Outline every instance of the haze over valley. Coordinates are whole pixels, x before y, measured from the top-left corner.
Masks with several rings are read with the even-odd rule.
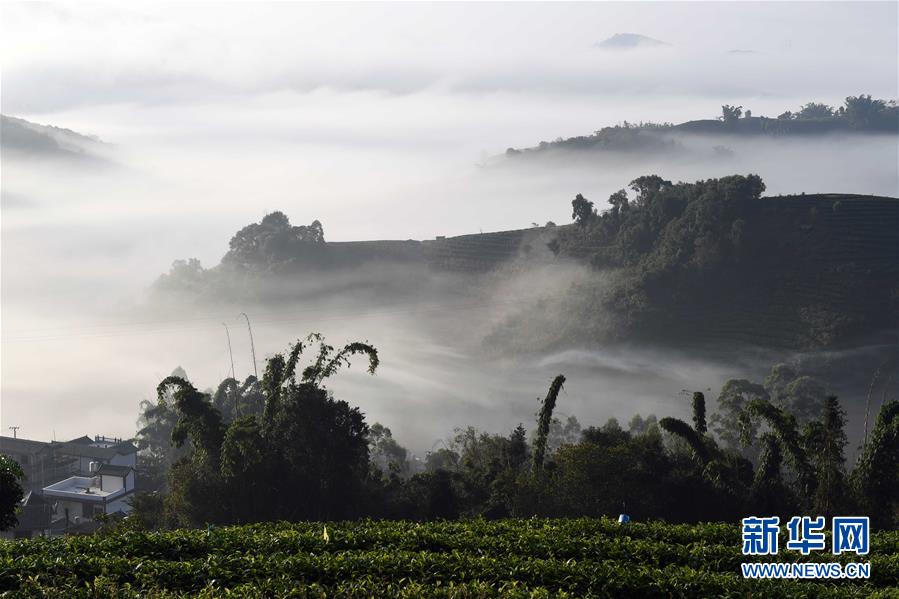
[[[228,326],[238,380],[254,372],[243,311],[252,321],[257,364],[314,330],[336,344],[365,339],[379,349],[382,364],[373,378],[360,367],[341,374],[329,387],[421,456],[469,423],[495,433],[531,423],[547,384],[561,371],[567,376],[559,417],[575,416],[584,425],[649,414],[687,416],[688,391],[705,390],[711,402],[728,379],[763,380],[775,363],[789,362],[824,381],[847,405],[851,445],[857,441],[871,372],[895,350],[895,304],[889,304],[890,268],[873,285],[876,309],[847,294],[853,273],[877,272],[888,255],[899,190],[896,127],[840,127],[814,132],[761,133],[715,127],[696,130],[640,128],[640,142],[630,146],[632,124],[716,121],[724,104],[772,119],[816,101],[837,109],[861,93],[888,102],[897,96],[895,6],[776,4],[682,4],[453,6],[242,5],[96,9],[36,4],[4,6],[2,113],[2,423],[33,439],[72,438],[87,432],[132,437],[140,401],[154,398],[157,383],[180,365],[199,389],[213,388],[232,371],[223,322]],[[665,336],[669,323],[639,330],[652,309],[622,324],[621,309],[605,300],[646,265],[630,258],[596,256],[600,244],[629,249],[628,240],[597,229],[588,235],[572,223],[572,200],[580,193],[601,213],[612,208],[606,199],[640,176],[656,174],[673,185],[754,173],[764,181],[764,206],[793,195],[754,223],[788,222],[780,232],[790,248],[831,240],[859,252],[842,271],[820,271],[840,297],[809,303],[808,327],[769,344],[760,339]],[[236,233],[276,212],[287,216],[290,235],[318,220],[325,240],[320,249],[272,243],[248,260],[228,245]],[[833,330],[816,329],[815,313],[848,305],[878,316]],[[783,249],[784,264],[806,264],[800,252]],[[801,14],[807,28],[787,25]],[[116,53],[123,40],[141,40]],[[804,295],[791,288],[786,303]]]

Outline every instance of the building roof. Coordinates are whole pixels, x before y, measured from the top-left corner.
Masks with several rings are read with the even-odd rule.
[[[50,448],[55,449],[59,454],[107,460],[111,459],[116,455],[128,455],[139,451],[130,441],[122,441],[112,445],[101,446],[95,445],[96,442],[86,435],[66,442],[45,442],[13,437],[0,436],[0,453],[35,454]]]
[[[43,494],[47,497],[68,498],[83,501],[99,502],[126,494],[131,491],[123,487],[112,492],[101,489],[99,477],[90,477],[74,476],[43,488]]]
[[[105,448],[71,442],[59,444],[56,451],[62,454],[83,457],[87,457],[99,459],[110,459],[118,453],[112,448]]]
[[[0,453],[7,453],[5,452],[24,454],[35,454],[47,448],[51,444],[48,442],[36,441],[27,439],[10,437],[4,436],[0,436]]]
[[[116,452],[122,455],[126,455],[137,452],[138,448],[133,444],[129,441],[124,441],[115,446]]]
[[[89,436],[85,435],[71,440],[68,443],[84,445],[89,445],[94,442]]]
[[[125,441],[113,446],[105,447],[83,444],[77,440],[58,444],[57,450],[60,454],[107,460],[111,459],[117,455],[125,455],[136,453],[137,449],[132,443]]]
[[[134,469],[129,466],[123,466],[108,464],[101,464],[97,472],[98,474],[102,475],[125,476]]]

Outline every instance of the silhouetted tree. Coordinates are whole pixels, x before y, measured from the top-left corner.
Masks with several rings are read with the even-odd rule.
[[[572,217],[578,225],[586,225],[592,221],[596,214],[593,203],[585,198],[581,194],[577,194],[574,200],[572,200]]]
[[[629,201],[627,193],[624,189],[622,189],[610,195],[608,202],[612,206],[611,211],[612,215],[617,218],[621,213],[626,213],[629,207]]]
[[[24,480],[25,474],[18,462],[4,455],[0,455],[0,531],[6,530],[15,526],[18,522],[16,513],[24,494],[20,481]]]
[[[899,525],[899,401],[890,401],[881,408],[876,420],[868,443],[863,449],[852,477],[854,486],[863,512],[871,517],[874,526],[885,529]]]
[[[297,519],[347,517],[357,514],[369,468],[368,429],[360,410],[333,398],[321,384],[357,354],[367,355],[370,373],[374,373],[379,363],[376,349],[367,343],[355,342],[338,349],[325,343],[322,335],[314,334],[294,345],[287,357],[279,353],[268,360],[264,379],[239,386],[232,379],[220,385],[217,402],[181,377],[168,377],[159,384],[158,393],[161,404],[167,396],[177,417],[171,438],[178,447],[190,440],[190,452],[170,469],[171,491],[165,500],[168,518],[173,524],[194,525],[204,522],[241,522],[271,518]],[[225,421],[219,407],[235,414],[240,398],[256,394],[262,398],[262,408],[249,401],[250,413]],[[299,359],[311,342],[318,342],[318,352],[308,366],[299,369]]]
[[[849,496],[846,478],[844,449],[847,444],[845,430],[845,413],[835,396],[830,396],[826,399],[820,424],[812,425],[807,433],[809,449],[815,465],[817,486],[814,496],[814,512],[829,517],[841,514],[848,505]]]
[[[533,469],[536,474],[542,470],[547,446],[547,439],[552,418],[552,413],[555,407],[558,395],[566,379],[561,373],[555,377],[551,384],[547,394],[541,405],[541,409],[538,415],[538,424],[536,438],[534,445]]]
[[[742,106],[723,105],[721,108],[722,112],[721,120],[726,124],[730,125],[736,122],[742,116]]]
[[[692,451],[696,459],[702,464],[707,463],[711,456],[709,449],[700,435],[689,425],[681,420],[670,417],[664,417],[659,422],[660,427],[671,434],[676,436],[685,441]]]
[[[809,102],[802,107],[797,114],[798,119],[811,119],[830,118],[834,116],[834,108],[823,103]]]
[[[783,478],[781,466],[783,458],[779,441],[775,434],[768,432],[760,437],[762,448],[758,466],[755,473],[751,490],[753,503],[756,510],[766,514],[787,516],[795,506],[792,497],[792,493]]]
[[[773,431],[782,448],[786,450],[787,457],[794,474],[800,498],[810,499],[816,486],[816,476],[810,460],[806,445],[806,439],[800,434],[795,417],[783,409],[776,406],[766,399],[754,399],[747,404],[745,408],[746,414],[751,417],[763,419]]]
[[[694,392],[692,399],[693,420],[694,428],[699,435],[705,435],[707,431],[705,398],[703,392]]]

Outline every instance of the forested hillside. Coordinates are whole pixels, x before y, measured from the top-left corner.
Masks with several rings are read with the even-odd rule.
[[[765,184],[756,176],[738,176],[678,185],[651,175],[634,181],[630,184],[631,199],[623,189],[610,197],[612,209],[599,215],[582,195],[573,202],[577,224],[560,230],[554,246],[558,254],[588,261],[597,269],[617,269],[621,276],[613,287],[579,289],[586,312],[580,312],[571,326],[576,331],[578,318],[587,318],[591,307],[607,307],[617,315],[615,336],[677,340],[739,342],[778,347],[817,348],[835,346],[896,327],[899,302],[899,263],[895,260],[899,241],[899,199],[834,194],[779,197],[761,197]]]
[[[843,105],[838,107],[816,102],[809,102],[794,111],[788,110],[775,117],[753,116],[752,111],[741,106],[723,105],[719,118],[688,121],[680,124],[666,123],[624,123],[599,129],[592,134],[541,142],[536,146],[522,149],[508,148],[505,157],[512,159],[535,157],[554,151],[583,152],[610,152],[628,155],[684,154],[687,150],[682,143],[695,136],[717,137],[723,139],[739,137],[774,136],[809,136],[838,133],[881,133],[896,134],[899,130],[899,110],[895,101],[878,99],[863,95],[847,97]],[[731,152],[727,147],[711,145],[707,148],[716,154],[725,155]]]
[[[250,289],[255,299],[275,298],[285,283],[307,281],[335,272],[352,272],[354,277],[372,276],[365,284],[404,293],[417,271],[469,276],[472,289],[505,276],[504,266],[514,264],[517,274],[535,265],[578,263],[588,265],[597,275],[561,288],[545,291],[565,308],[549,319],[542,307],[524,307],[489,334],[494,342],[533,349],[619,340],[651,340],[680,343],[741,342],[770,347],[808,349],[839,346],[895,329],[899,312],[899,199],[837,194],[764,197],[764,182],[757,176],[735,176],[692,183],[673,183],[656,176],[645,176],[609,197],[610,209],[599,213],[591,201],[579,195],[574,203],[575,224],[538,226],[528,229],[417,241],[326,242],[321,223],[294,227],[283,213],[274,213],[236,233],[221,264],[207,271],[196,261],[179,261],[155,283],[156,294],[178,293],[193,298],[242,300]],[[400,265],[404,274],[383,274],[375,268],[384,265]]]

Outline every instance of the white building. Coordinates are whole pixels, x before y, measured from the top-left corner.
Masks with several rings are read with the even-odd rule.
[[[128,501],[134,492],[134,471],[133,467],[95,463],[91,467],[94,472],[93,476],[73,476],[43,488],[44,498],[55,503],[54,519],[62,519],[71,524],[79,524],[87,520],[93,520],[100,514],[127,513],[132,509]]]
[[[89,532],[97,526],[93,521],[98,514],[128,513],[132,509],[129,502],[135,491],[136,457],[137,449],[131,442],[116,438],[84,436],[67,442],[43,442],[4,437],[0,437],[0,452],[17,461],[26,472],[25,490],[29,492],[23,505],[20,526],[0,534],[2,538],[71,532]]]

